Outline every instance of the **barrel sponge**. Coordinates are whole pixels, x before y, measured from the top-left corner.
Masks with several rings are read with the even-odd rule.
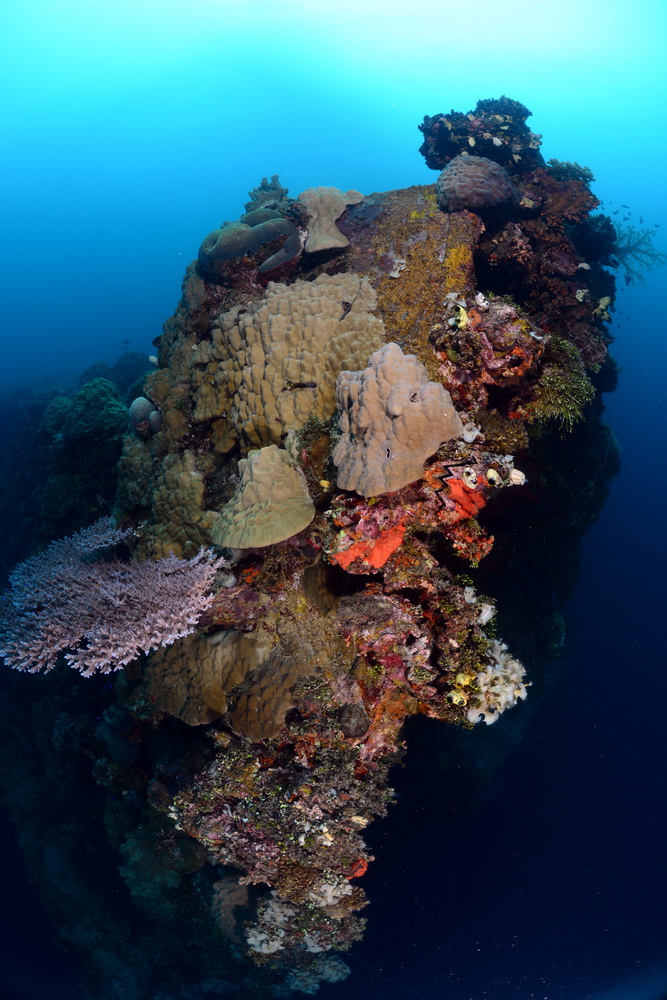
[[[320,186],[302,191],[297,200],[307,208],[309,220],[309,234],[304,249],[310,253],[327,249],[344,248],[349,245],[349,239],[336,227],[336,221],[344,212],[347,206],[359,204],[365,196],[353,189],[343,192],[334,187]]]
[[[149,656],[144,682],[140,691],[140,696],[148,696],[158,709],[176,717],[191,726],[207,724],[226,714],[229,703],[228,695],[245,681],[246,677],[265,659],[269,647],[262,645],[253,637],[234,630],[227,630],[210,637],[194,632],[169,646],[158,649]]]
[[[363,366],[370,354],[384,343],[384,324],[370,312],[376,305],[376,294],[367,279],[353,273],[331,275],[323,274],[313,281],[296,280],[292,285],[269,282],[262,297],[246,305],[238,306],[222,314],[212,328],[210,341],[204,341],[190,354],[194,384],[194,420],[211,420],[221,445],[218,450],[228,450],[238,439],[242,452],[272,444],[280,446],[289,431],[301,428],[310,417],[327,422],[335,413],[335,384],[339,370]]]
[[[303,473],[290,463],[285,451],[273,445],[251,451],[246,458],[239,461],[240,482],[233,496],[211,528],[211,538],[217,546],[241,549],[267,546],[283,541],[307,527],[313,519],[315,511]]]
[[[337,482],[339,488],[356,492],[367,497],[395,491],[421,478],[424,471],[424,462],[445,442],[462,436],[463,425],[447,391],[442,385],[429,381],[427,371],[414,355],[405,355],[397,344],[389,343],[372,355],[368,367],[361,372],[341,371],[336,390],[341,436],[333,451],[333,460],[338,469]]]
[[[245,681],[235,699],[235,705],[229,716],[231,728],[238,734],[255,741],[276,737],[284,726],[287,712],[297,704],[294,693],[298,680],[312,673],[314,666],[314,653],[312,647],[303,641],[294,633],[288,633]]]
[[[518,200],[518,193],[504,167],[489,158],[466,155],[459,155],[452,159],[441,173],[436,184],[436,197],[439,208],[446,212],[451,212],[466,209],[477,211]]]

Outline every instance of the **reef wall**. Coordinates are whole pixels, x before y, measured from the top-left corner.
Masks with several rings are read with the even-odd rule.
[[[588,446],[605,471],[575,537],[594,516],[613,466],[614,447],[600,425],[600,392],[611,369],[607,354],[615,285],[590,212],[598,205],[583,167],[544,162],[522,104],[503,98],[480,102],[473,112],[424,119],[424,154],[440,175],[437,184],[367,195],[316,187],[292,199],[275,176],[251,192],[245,215],[210,232],[185,274],[182,297],[156,344],[158,365],[133,399],[120,456],[114,514],[120,532],[83,550],[79,535],[64,586],[73,591],[84,573],[104,580],[135,641],[119,652],[118,630],[63,629],[46,658],[25,650],[26,615],[56,615],[55,567],[60,549],[53,548],[15,570],[2,606],[2,652],[9,665],[31,670],[69,649],[68,661],[86,674],[123,667],[112,688],[100,677],[78,682],[72,695],[60,666],[46,679],[58,748],[78,758],[70,785],[93,780],[98,811],[134,908],[152,918],[154,930],[126,957],[125,996],[179,997],[184,967],[198,979],[187,996],[284,996],[346,977],[342,953],[364,932],[362,875],[373,860],[362,832],[391,802],[390,769],[401,758],[403,721],[417,714],[466,728],[492,723],[526,697],[532,661],[521,662],[498,633],[499,618],[521,642],[521,591],[509,581],[516,556],[504,538],[502,560],[494,560],[494,528],[526,530],[531,506],[543,512],[554,484],[545,471],[555,453],[563,459],[561,479],[571,485],[568,457]],[[99,997],[117,997],[122,936],[109,915],[95,917],[92,948],[68,911],[66,939],[88,954]],[[188,597],[183,591],[184,567],[203,559],[210,570]],[[155,589],[154,626],[139,625],[146,586]],[[566,594],[544,612],[549,636]],[[176,957],[158,971],[165,943],[177,940]],[[536,661],[545,652],[534,639],[522,646]],[[53,742],[43,751],[52,768],[57,755]]]

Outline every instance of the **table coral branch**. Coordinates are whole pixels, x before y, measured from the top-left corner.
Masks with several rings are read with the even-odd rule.
[[[105,558],[105,552],[127,534],[118,531],[108,517],[72,536],[52,543],[45,551],[21,563],[11,574],[9,590],[0,598],[0,654],[8,665],[20,671],[36,672],[53,668],[60,652],[68,649],[67,662],[87,677],[97,671],[105,673],[122,668],[142,652],[170,643],[194,630],[198,620],[214,599],[210,591],[218,568],[223,564],[211,551],[202,549],[192,560],[182,560],[173,556],[159,561],[123,562],[116,558]]]

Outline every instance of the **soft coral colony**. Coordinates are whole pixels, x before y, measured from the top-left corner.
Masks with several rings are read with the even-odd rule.
[[[232,949],[246,951],[270,980],[306,993],[346,975],[346,966],[331,952],[345,950],[362,933],[365,896],[357,881],[372,860],[361,833],[391,800],[387,774],[400,755],[402,723],[417,713],[464,726],[492,722],[526,696],[525,669],[494,632],[495,606],[462,575],[490,552],[495,540],[483,526],[484,507],[502,494],[523,488],[532,434],[550,420],[571,431],[596,394],[590,377],[605,363],[614,286],[590,215],[598,204],[582,167],[544,162],[525,107],[504,97],[480,102],[472,113],[438,114],[421,124],[427,165],[441,172],[436,184],[370,195],[319,186],[292,199],[275,175],[252,191],[244,215],[207,235],[184,277],[182,298],[158,341],[158,369],[147,378],[120,461],[115,523],[98,528],[103,540],[69,544],[65,609],[54,598],[63,585],[62,542],[15,570],[0,624],[4,657],[21,670],[52,664],[59,648],[84,672],[124,667],[116,692],[118,715],[150,749],[138,782],[139,816],[122,834],[123,874],[138,906],[161,913],[160,877],[172,892],[197,871],[197,903]],[[187,753],[165,750],[162,732],[176,717]],[[187,870],[168,860],[186,843],[196,846]],[[95,607],[76,587],[77,574],[96,585]],[[108,552],[120,543],[125,562]]]

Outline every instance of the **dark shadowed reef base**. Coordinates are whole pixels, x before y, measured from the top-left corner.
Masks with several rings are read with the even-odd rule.
[[[222,559],[208,607],[194,624],[153,652],[146,641],[117,673],[81,677],[63,662],[38,679],[5,672],[3,794],[33,877],[62,942],[83,957],[85,995],[104,1000],[204,1000],[309,994],[348,975],[342,955],[364,932],[362,878],[373,858],[361,833],[391,803],[390,771],[402,757],[405,718],[424,716],[460,727],[461,758],[445,775],[473,789],[490,780],[498,758],[465,754],[465,729],[503,721],[564,647],[562,611],[576,579],[580,539],[597,516],[619,463],[615,440],[602,422],[601,394],[615,387],[608,326],[614,299],[614,228],[596,209],[586,168],[544,160],[522,104],[505,99],[480,102],[474,112],[425,119],[423,153],[440,174],[437,184],[369,195],[314,187],[293,200],[275,177],[254,190],[243,217],[209,233],[184,279],[182,298],[158,342],[157,369],[136,383],[138,372],[99,371],[73,395],[19,395],[7,410],[3,515],[19,529],[4,566],[111,511],[124,534],[112,558],[99,550],[74,553],[63,578],[44,552],[39,572],[13,574],[2,617],[4,656],[19,666],[17,639],[28,613],[49,642],[50,603],[86,578],[92,561],[109,579],[108,627],[138,630],[142,604],[112,588],[146,560],[172,567],[213,546]],[[99,643],[104,621],[91,622],[82,596],[78,666]],[[429,754],[437,757],[440,726],[433,722],[428,734]],[[108,649],[107,667],[119,665],[118,650]]]

